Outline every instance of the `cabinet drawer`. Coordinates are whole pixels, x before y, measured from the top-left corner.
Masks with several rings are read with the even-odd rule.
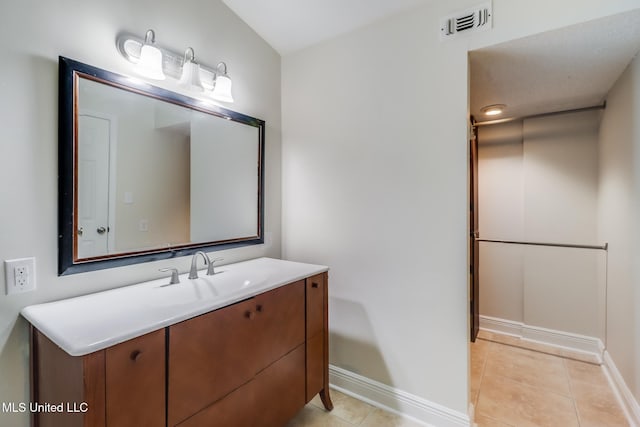
[[[128,426],[137,427],[147,426],[152,427],[165,425],[165,330],[163,329],[125,342],[106,349],[105,353],[106,397],[106,427],[124,427]]]
[[[303,393],[305,384],[304,345],[300,345],[293,351],[283,357],[264,370],[249,382],[215,403],[207,407],[178,425],[180,427],[281,427],[299,411],[304,405]]]
[[[306,310],[307,314],[306,331],[306,337],[308,339],[321,332],[324,330],[324,305],[325,285],[326,275],[323,273],[307,278],[306,281]]]
[[[256,412],[253,421],[252,427],[281,427],[299,411],[305,404],[305,346],[302,344],[256,376],[253,382]]]
[[[226,395],[251,379],[258,370],[257,366],[255,348],[257,344],[255,302],[253,298],[177,324],[169,328],[169,346],[168,417],[169,425],[174,425]]]
[[[254,419],[259,417],[254,404],[255,400],[255,389],[253,386],[253,381],[251,381],[237,389],[222,399],[207,407],[196,414],[177,425],[176,427],[255,427]],[[169,424],[170,427],[175,425]]]

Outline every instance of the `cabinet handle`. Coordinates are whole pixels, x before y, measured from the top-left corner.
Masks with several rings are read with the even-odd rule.
[[[264,312],[263,311],[263,306],[260,304],[259,303],[256,307],[256,311],[260,313]]]
[[[320,285],[316,282],[312,282],[312,288],[318,288],[319,286]]]
[[[130,357],[131,360],[136,361],[142,352],[139,350],[135,350],[131,352]]]
[[[255,317],[255,313],[249,310],[245,312],[245,317],[249,319],[249,320],[253,320]]]

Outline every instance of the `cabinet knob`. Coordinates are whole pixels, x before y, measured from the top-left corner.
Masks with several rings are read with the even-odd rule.
[[[253,320],[255,317],[255,312],[250,311],[246,311],[245,313],[245,317],[249,319],[249,320]]]
[[[264,312],[263,311],[263,306],[260,304],[259,303],[256,307],[256,311],[260,313]]]
[[[316,282],[312,282],[312,288],[318,288],[319,286],[320,285]]]
[[[130,357],[131,360],[136,361],[142,352],[139,350],[135,350],[131,352]]]

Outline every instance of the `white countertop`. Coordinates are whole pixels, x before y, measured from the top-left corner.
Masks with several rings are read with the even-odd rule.
[[[167,286],[169,277],[59,301],[28,306],[21,310],[21,314],[34,326],[56,344],[72,356],[82,356],[219,308],[226,306],[278,287],[328,270],[329,267],[268,258],[260,258],[216,267],[216,275],[206,276],[204,270],[199,271],[199,279],[189,280],[186,274],[180,275],[181,283]]]

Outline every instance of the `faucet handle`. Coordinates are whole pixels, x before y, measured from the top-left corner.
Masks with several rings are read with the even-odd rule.
[[[215,258],[208,261],[207,275],[212,275],[216,274],[214,268],[214,263],[217,261],[221,261],[225,259],[223,258]]]
[[[171,268],[163,268],[158,270],[161,272],[166,272],[170,271],[172,272],[170,282],[169,284],[171,285],[180,283],[178,272],[178,268],[169,267]]]

